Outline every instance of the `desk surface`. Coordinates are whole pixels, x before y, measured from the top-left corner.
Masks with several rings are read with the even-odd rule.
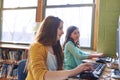
[[[99,80],[120,80],[120,79],[111,78],[111,71],[112,69],[107,66],[111,63],[107,63],[105,68],[100,77]],[[82,79],[76,79],[70,78],[67,80],[84,80]]]

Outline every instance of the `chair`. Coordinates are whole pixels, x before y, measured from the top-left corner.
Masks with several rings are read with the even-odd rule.
[[[26,60],[23,60],[19,62],[18,67],[18,80],[25,80],[25,79],[27,75],[27,71],[25,69],[26,64]]]

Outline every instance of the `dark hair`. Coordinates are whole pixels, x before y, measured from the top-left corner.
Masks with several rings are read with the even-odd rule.
[[[65,41],[63,45],[63,50],[65,46],[65,45],[68,41],[72,41],[76,47],[76,45],[78,44],[74,43],[73,39],[70,37],[72,32],[77,29],[79,29],[75,26],[70,26],[69,28],[68,26],[67,32],[65,37]]]
[[[57,17],[51,16],[49,16],[45,18],[37,31],[36,35],[35,36],[35,41],[39,42],[45,46],[52,46],[54,53],[55,57],[56,55],[57,62],[58,70],[62,69],[63,63],[62,48],[61,49],[60,41],[57,40],[57,30],[60,25],[60,21],[61,22],[63,21]]]
[[[37,32],[35,36],[35,40],[42,43],[42,44],[46,46],[50,46],[56,44],[57,40],[57,30],[60,24],[60,23],[62,20],[57,17],[51,16],[49,16],[45,18],[37,31]]]

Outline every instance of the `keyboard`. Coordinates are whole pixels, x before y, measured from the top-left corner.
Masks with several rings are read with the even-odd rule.
[[[112,60],[112,58],[110,57],[106,57],[105,61],[106,59],[106,62],[111,62]]]
[[[110,57],[101,57],[97,59],[96,62],[98,61],[99,63],[99,61],[106,62],[111,62],[112,60],[112,58]]]
[[[106,65],[106,64],[97,63],[93,63],[93,69],[94,69],[92,73],[97,75],[100,76]]]
[[[97,63],[93,63],[93,69],[95,70],[91,71],[85,71],[81,73],[80,74],[80,78],[83,79],[96,80],[98,80],[106,65],[106,64]]]
[[[111,72],[111,77],[115,78],[119,78],[120,80],[120,70],[116,69],[113,69]]]

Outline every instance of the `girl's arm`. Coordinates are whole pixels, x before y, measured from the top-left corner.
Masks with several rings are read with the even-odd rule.
[[[99,57],[103,57],[103,53],[91,53],[88,58],[94,58]]]
[[[69,50],[69,51],[75,58],[77,63],[78,60],[82,60],[88,58],[89,54],[86,54],[79,49],[78,50],[70,40],[69,43],[68,41],[65,47],[65,50]]]
[[[54,71],[48,71],[45,73],[44,80],[62,80],[66,79],[71,76],[77,75],[79,73],[85,70],[91,70],[92,68],[92,64],[88,63],[85,63],[80,65],[74,69],[70,70],[66,70]]]

